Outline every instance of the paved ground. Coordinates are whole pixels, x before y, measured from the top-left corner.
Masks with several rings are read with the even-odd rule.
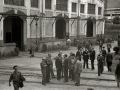
[[[8,84],[9,76],[11,72],[13,72],[12,68],[14,65],[18,65],[20,70],[23,74],[25,77],[27,81],[25,83],[25,87],[21,89],[24,90],[79,90],[87,90],[89,88],[93,88],[95,90],[120,90],[120,88],[118,88],[117,89],[115,80],[114,75],[114,73],[108,73],[107,70],[106,66],[104,67],[104,71],[101,77],[101,79],[98,79],[97,70],[97,62],[95,59],[95,70],[93,71],[90,69],[83,69],[83,71],[81,75],[81,82],[80,80],[81,85],[77,87],[75,85],[74,87],[74,82],[70,81],[66,83],[63,82],[63,78],[61,81],[57,81],[55,77],[55,79],[51,79],[51,81],[47,86],[43,86],[41,83],[42,79],[41,70],[40,72],[40,67],[41,57],[46,56],[47,56],[47,53],[36,53],[34,58],[30,58],[28,54],[28,52],[21,52],[19,56],[19,57],[4,59],[0,60],[0,90],[13,90],[13,87],[9,87]],[[70,50],[67,50],[63,51],[63,54],[69,54],[71,51],[75,53],[76,51],[76,47],[71,47]],[[52,54],[52,58],[53,58],[58,54],[55,50],[55,52],[51,52]],[[95,50],[96,50],[96,54],[98,54],[99,50],[98,51],[98,46],[94,46]],[[111,46],[115,46],[118,44],[115,42],[111,44],[113,45]],[[54,70],[56,76],[56,71],[55,66],[54,64]],[[90,61],[89,59],[89,67],[91,67]],[[105,44],[104,46],[106,46]]]

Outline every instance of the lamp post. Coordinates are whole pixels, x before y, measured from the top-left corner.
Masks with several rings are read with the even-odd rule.
[[[80,13],[79,15],[80,11],[80,4],[81,0],[78,0],[78,10],[77,23],[77,39],[79,39],[79,35],[80,25],[79,27],[80,23]]]

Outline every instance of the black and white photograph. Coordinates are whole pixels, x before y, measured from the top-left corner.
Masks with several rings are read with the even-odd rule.
[[[0,0],[0,90],[120,90],[120,0]]]

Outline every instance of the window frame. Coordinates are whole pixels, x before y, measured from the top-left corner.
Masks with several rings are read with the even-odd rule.
[[[50,3],[46,3],[47,0],[45,0],[45,9],[52,9],[52,0],[50,0]]]
[[[85,13],[85,4],[80,4],[80,13]],[[83,6],[83,7],[82,8],[82,6]]]
[[[13,5],[13,6],[25,6],[25,0],[23,0],[23,4],[19,4],[19,3],[15,4],[15,2],[10,2],[8,0],[4,0],[4,4],[6,4],[6,5]],[[20,2],[20,0],[19,1],[17,0],[16,1]],[[9,2],[9,3],[8,3]]]
[[[39,0],[37,0],[37,4],[37,6],[31,6],[35,4],[32,3],[32,1],[36,1],[36,0],[31,0],[30,3],[31,7],[34,8],[39,8]]]
[[[101,15],[102,13],[102,7],[98,7],[98,15]]]
[[[88,14],[96,14],[96,10],[95,12],[96,8],[96,5],[94,4],[88,3]]]
[[[66,3],[65,0],[56,0],[56,10],[63,11],[68,11],[68,0],[66,0]]]

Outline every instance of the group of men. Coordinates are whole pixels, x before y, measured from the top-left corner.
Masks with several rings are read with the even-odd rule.
[[[80,84],[80,75],[82,71],[82,64],[80,59],[79,61],[79,57],[75,55],[75,54],[71,52],[69,56],[66,55],[68,54],[64,54],[63,56],[62,52],[60,52],[57,54],[59,55],[54,58],[55,60],[55,64],[57,72],[57,79],[59,82],[63,75],[64,77],[64,82],[68,82],[68,70],[69,72],[69,79],[70,77],[72,82],[73,81],[75,82],[75,86],[79,86]],[[45,85],[46,85],[46,83],[50,82],[50,71],[52,70],[49,70],[53,67],[50,67],[54,65],[53,64],[51,57],[47,58],[49,57],[44,58],[43,56],[42,60],[41,64],[40,62],[41,70],[43,75],[42,84]],[[48,56],[50,55],[49,53]]]

